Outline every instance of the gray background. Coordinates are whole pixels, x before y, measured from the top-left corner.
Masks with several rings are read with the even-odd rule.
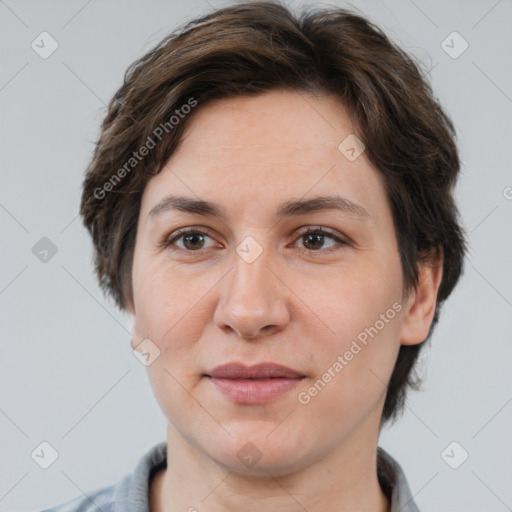
[[[120,84],[126,67],[180,23],[225,3],[201,0],[183,2],[104,1],[32,2],[0,0],[1,75],[0,80],[1,130],[1,160],[0,217],[1,233],[0,304],[2,335],[0,363],[0,511],[34,511],[119,481],[149,448],[165,438],[165,419],[151,392],[144,366],[132,355],[128,322],[101,293],[92,275],[92,244],[77,215],[84,170],[92,151],[106,104]],[[471,245],[464,276],[446,306],[430,347],[422,360],[424,391],[411,394],[403,419],[382,433],[381,444],[400,461],[422,512],[512,510],[512,385],[510,376],[512,299],[511,240],[512,195],[511,152],[512,135],[511,0],[461,1],[390,0],[386,2],[355,1],[354,5],[385,29],[390,36],[423,61],[440,100],[454,120],[459,134],[463,173],[456,193]],[[45,471],[30,456],[43,440],[48,442],[59,452],[58,460]],[[48,59],[42,59],[30,46],[41,31],[48,31],[60,46]],[[451,469],[440,454],[455,440],[470,456],[458,469]],[[455,60],[440,45],[455,30],[469,43],[469,48]],[[57,254],[42,263],[31,250],[42,237],[47,237],[57,246]],[[454,449],[450,460],[461,459],[461,448]],[[454,40],[454,51],[461,48],[461,40]],[[340,1],[318,5],[350,5]]]

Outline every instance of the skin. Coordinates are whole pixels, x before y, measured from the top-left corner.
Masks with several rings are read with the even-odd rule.
[[[274,90],[258,96],[222,99],[197,109],[188,121],[181,144],[161,172],[149,181],[142,196],[133,266],[133,303],[128,307],[133,327],[132,347],[149,337],[161,352],[147,370],[157,400],[168,420],[168,467],[154,478],[149,493],[151,511],[295,511],[304,508],[311,512],[332,510],[386,512],[390,506],[379,486],[376,469],[376,450],[386,389],[401,344],[415,344],[425,340],[434,314],[437,292],[442,276],[440,259],[429,267],[420,267],[420,284],[407,295],[403,295],[403,277],[391,212],[380,176],[363,154],[351,162],[337,149],[341,141],[356,131],[342,103],[335,96],[306,94],[288,90]],[[293,390],[264,405],[240,405],[225,397],[203,374],[214,366],[235,360],[250,364],[271,360],[300,371],[306,376]],[[307,405],[298,402],[298,393],[308,390],[349,347],[357,335],[373,324],[396,303],[403,308]],[[283,201],[337,194],[363,206],[370,215],[365,219],[346,212],[325,211],[277,220],[273,212]],[[148,211],[169,193],[220,203],[226,213],[227,221],[174,210],[148,220]],[[203,232],[204,239],[180,239],[165,249],[158,243],[184,226]],[[249,264],[235,250],[250,235],[263,249],[259,257]],[[344,245],[327,236],[314,243],[298,231],[321,226],[348,242]],[[245,466],[236,453],[250,441],[262,456],[252,467]]]

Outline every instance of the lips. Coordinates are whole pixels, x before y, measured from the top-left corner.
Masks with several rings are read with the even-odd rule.
[[[240,363],[230,363],[219,366],[210,371],[205,375],[216,387],[221,393],[233,403],[249,405],[260,405],[275,401],[279,397],[292,389],[305,377],[302,373],[282,365],[267,362],[251,366],[246,366]]]
[[[250,366],[246,366],[240,363],[230,363],[218,366],[206,374],[211,377],[226,379],[260,379],[283,378],[291,379],[305,377],[299,372],[285,366],[268,362]]]

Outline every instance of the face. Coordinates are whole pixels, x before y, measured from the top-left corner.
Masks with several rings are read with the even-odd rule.
[[[175,432],[200,455],[238,472],[282,474],[302,468],[377,433],[386,389],[400,346],[406,336],[408,305],[402,302],[403,277],[391,213],[380,176],[363,153],[358,157],[352,138],[338,146],[355,131],[342,104],[333,96],[314,96],[279,89],[259,96],[222,99],[197,110],[189,121],[180,146],[160,173],[151,179],[143,192],[133,265],[133,348],[148,338],[160,353],[148,367],[150,381],[158,402]],[[171,195],[214,204],[223,216],[209,214],[208,209],[173,208],[161,202]],[[259,367],[259,373],[220,373],[216,368],[231,362],[249,366],[271,362],[294,370],[290,374],[268,366]],[[340,198],[338,207],[316,209],[322,203],[309,200],[326,196]],[[295,201],[307,203],[301,207],[281,207]]]

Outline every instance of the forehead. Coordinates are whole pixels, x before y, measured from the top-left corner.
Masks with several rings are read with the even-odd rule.
[[[355,129],[346,109],[337,97],[330,95],[314,96],[301,91],[275,90],[256,96],[237,96],[214,101],[204,106],[199,105],[187,123],[180,144],[161,172],[149,181],[143,196],[142,213],[146,215],[169,194],[186,196],[200,200],[241,208],[256,214],[262,206],[275,210],[288,199],[338,195],[353,203],[372,203],[375,199],[375,187],[381,187],[380,178],[363,153],[352,162],[340,149],[340,143],[354,135]]]
[[[182,142],[185,147],[188,138],[194,139],[194,144],[199,143],[210,151],[214,151],[216,147],[236,151],[238,145],[242,145],[246,148],[262,145],[267,147],[300,149],[305,152],[314,147],[331,147],[338,144],[340,135],[354,133],[355,129],[346,109],[338,97],[330,94],[313,94],[302,91],[286,89],[275,89],[259,95],[229,97],[213,101],[202,107],[198,105],[185,129]]]

